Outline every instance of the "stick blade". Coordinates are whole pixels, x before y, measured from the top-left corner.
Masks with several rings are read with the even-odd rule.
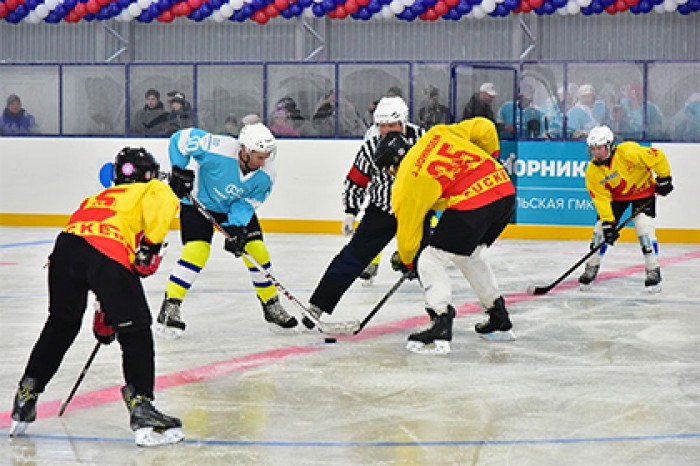
[[[549,292],[551,288],[551,287],[548,286],[540,287],[532,285],[527,288],[527,294],[530,295],[534,296],[543,295]]]

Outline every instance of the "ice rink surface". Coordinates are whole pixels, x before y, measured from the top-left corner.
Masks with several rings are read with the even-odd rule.
[[[609,250],[594,289],[581,293],[575,281],[581,269],[545,296],[527,296],[528,285],[549,285],[587,252],[587,243],[499,240],[488,253],[511,313],[517,342],[486,342],[477,337],[472,327],[484,317],[469,286],[453,268],[454,302],[458,309],[451,354],[443,356],[413,354],[404,349],[407,335],[426,322],[421,289],[416,282],[405,283],[360,334],[326,345],[320,332],[279,335],[268,330],[242,261],[223,251],[220,237],[216,238],[210,261],[181,307],[187,329],[181,340],[156,339],[157,405],[164,412],[182,418],[186,439],[182,444],[148,449],[135,447],[119,388],[123,383],[118,344],[102,347],[63,417],[56,416],[96,343],[91,332],[92,309],[87,312],[82,330],[59,371],[39,400],[39,417],[21,438],[7,439],[13,397],[26,360],[48,313],[44,265],[56,235],[56,228],[0,228],[0,347],[2,354],[0,397],[0,464],[17,465],[121,464],[134,465],[607,465],[700,465],[700,248],[696,245],[661,245],[663,293],[650,295],[643,288],[643,261],[637,244],[622,243]],[[324,269],[346,240],[342,236],[266,234],[276,277],[305,304]],[[393,243],[385,251],[379,275],[373,287],[352,286],[330,320],[362,320],[399,277],[388,265]],[[169,233],[170,249],[158,274],[144,281],[154,317],[161,303],[167,277],[181,250],[178,232]],[[300,314],[294,302],[281,298],[288,311]]]

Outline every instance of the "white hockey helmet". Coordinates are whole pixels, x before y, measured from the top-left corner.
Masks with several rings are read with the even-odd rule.
[[[256,123],[252,124],[248,124],[241,128],[238,138],[239,143],[248,150],[252,151],[268,153],[274,153],[276,150],[276,142],[275,138],[269,129],[263,123]]]
[[[601,125],[592,128],[587,137],[587,143],[589,155],[594,164],[599,165],[605,164],[611,158],[614,148],[614,142],[615,138],[611,129],[605,125]],[[597,147],[599,146],[605,146],[607,150],[607,156],[603,159],[599,159],[593,156],[591,149],[593,147]]]
[[[373,113],[374,123],[378,125],[381,124],[391,124],[399,121],[404,128],[408,120],[408,106],[402,98],[397,96],[390,97],[383,97],[378,103]]]

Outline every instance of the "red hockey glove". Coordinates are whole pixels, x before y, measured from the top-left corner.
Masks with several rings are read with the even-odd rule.
[[[93,322],[93,333],[96,339],[101,343],[107,346],[115,340],[116,336],[114,328],[106,323],[106,313],[99,308],[95,310]]]
[[[134,262],[132,266],[134,273],[141,277],[148,277],[156,272],[161,262],[162,258],[159,253],[163,244],[153,244],[147,241],[144,236],[141,241],[139,248],[136,252]]]

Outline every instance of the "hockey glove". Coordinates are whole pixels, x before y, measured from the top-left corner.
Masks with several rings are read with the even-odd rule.
[[[655,189],[658,194],[662,196],[666,196],[673,191],[674,187],[672,184],[672,177],[671,176],[667,177],[662,177],[656,178],[656,185]]]
[[[115,340],[116,336],[114,328],[106,323],[106,313],[99,308],[95,310],[93,322],[93,333],[97,341],[107,346]]]
[[[613,245],[615,241],[619,238],[619,234],[615,227],[614,223],[608,222],[603,222],[602,225],[603,235],[605,243],[610,244],[608,245]]]
[[[194,171],[187,169],[182,169],[176,166],[173,166],[169,182],[170,187],[178,198],[184,197],[192,191],[195,176]]]
[[[406,278],[410,280],[417,278],[417,272],[415,268],[413,263],[408,264],[404,264],[401,259],[397,250],[392,254],[391,261],[391,265],[393,270],[398,271],[406,275]]]
[[[354,214],[347,213],[343,220],[342,226],[342,230],[343,234],[347,237],[351,236],[354,232],[354,226],[356,218]]]
[[[157,270],[161,262],[162,258],[159,253],[163,244],[153,244],[147,241],[144,236],[141,240],[138,250],[136,252],[134,262],[132,266],[133,271],[140,277],[147,277],[154,274]]]
[[[230,239],[226,239],[224,243],[224,249],[238,257],[239,257],[243,254],[245,246],[247,242],[247,229],[242,226],[230,226],[224,227],[230,236]]]

